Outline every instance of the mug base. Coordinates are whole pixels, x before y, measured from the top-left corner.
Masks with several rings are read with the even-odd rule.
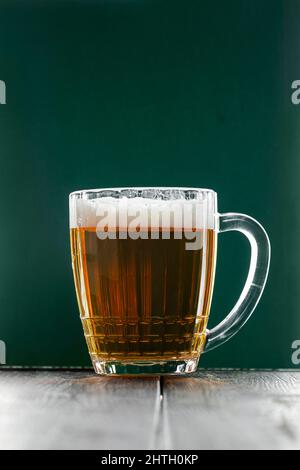
[[[119,376],[142,376],[165,375],[182,375],[195,372],[200,358],[195,359],[158,361],[131,361],[127,362],[109,361],[105,361],[98,359],[92,359],[93,366],[96,373],[100,375]]]

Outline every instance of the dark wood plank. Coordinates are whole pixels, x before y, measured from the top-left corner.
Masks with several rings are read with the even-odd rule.
[[[89,372],[31,371],[0,371],[0,449],[7,449],[134,449],[138,448],[169,449],[278,449],[300,449],[300,372],[277,372],[201,371],[192,377],[178,378],[164,378],[164,393],[161,397],[158,378],[104,378]]]
[[[170,448],[191,449],[300,449],[300,372],[204,371],[200,371],[191,378],[166,378],[164,385],[164,395],[163,418],[165,422],[163,436],[163,441],[168,443]]]
[[[146,449],[153,446],[158,423],[159,398],[159,381],[155,378],[110,378],[100,377],[91,372],[29,371],[2,371],[0,373],[0,449],[7,449]]]

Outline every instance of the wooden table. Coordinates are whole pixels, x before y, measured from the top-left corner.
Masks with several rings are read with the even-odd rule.
[[[270,372],[254,371],[201,371],[189,377],[147,378],[98,377],[91,371],[64,371],[0,370],[0,449],[7,449],[176,449],[300,449],[300,372],[274,371]]]

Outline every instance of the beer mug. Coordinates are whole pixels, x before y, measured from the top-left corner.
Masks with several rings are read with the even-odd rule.
[[[91,360],[96,373],[110,375],[184,374],[196,371],[201,354],[220,346],[238,332],[252,314],[262,294],[268,274],[270,255],[270,244],[265,229],[254,219],[244,214],[232,213],[219,214],[217,208],[217,194],[213,190],[193,188],[138,187],[134,188],[114,188],[76,191],[70,194],[70,228],[72,264],[80,316]],[[207,329],[214,284],[218,234],[233,230],[241,232],[249,239],[251,250],[249,272],[242,292],[236,304],[224,320],[212,329]]]

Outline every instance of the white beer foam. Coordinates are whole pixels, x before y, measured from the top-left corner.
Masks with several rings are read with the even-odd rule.
[[[106,225],[112,228],[118,227],[123,228],[127,227],[132,228],[138,226],[142,228],[173,228],[190,229],[194,228],[199,229],[215,229],[215,202],[214,195],[210,193],[204,193],[200,199],[176,199],[168,200],[137,197],[132,198],[122,197],[118,199],[113,197],[98,197],[92,199],[78,198],[74,195],[70,197],[70,228],[84,227],[88,227],[92,228]]]

